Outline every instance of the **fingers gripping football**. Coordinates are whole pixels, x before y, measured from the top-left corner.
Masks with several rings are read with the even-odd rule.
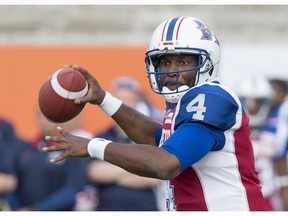
[[[78,71],[85,77],[88,83],[89,88],[88,92],[85,96],[81,98],[77,98],[74,102],[77,104],[82,104],[89,103],[96,104],[100,105],[103,100],[105,95],[105,92],[100,85],[96,79],[85,69],[77,65],[66,65],[63,67],[68,67]]]

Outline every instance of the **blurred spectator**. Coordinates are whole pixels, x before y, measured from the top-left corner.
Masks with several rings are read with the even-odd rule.
[[[280,149],[277,153],[276,167],[279,177],[278,177],[282,201],[282,210],[288,211],[288,170],[287,166],[288,138],[288,105],[287,94],[288,90],[287,83],[283,80],[275,79],[270,80],[273,91],[273,96],[272,98],[273,104],[270,116],[271,116],[270,120],[270,124],[275,127],[270,128],[266,128],[271,130],[275,128],[276,137],[275,138],[275,142],[277,142]]]
[[[162,123],[164,114],[164,111],[154,106],[150,101],[146,93],[140,89],[140,85],[139,84],[136,80],[131,77],[122,76],[118,78],[113,80],[111,85],[112,89],[112,92],[115,96],[119,90],[124,89],[129,90],[125,92],[134,92],[134,95],[138,96],[137,97],[137,99],[133,99],[131,103],[130,100],[126,98],[125,100],[127,104],[132,106],[139,111],[147,116],[149,116],[154,119]],[[133,97],[131,96],[132,100],[135,96]]]
[[[250,77],[240,83],[236,91],[250,119],[251,135],[255,158],[255,165],[261,182],[263,195],[265,199],[270,211],[275,210],[281,210],[281,200],[277,178],[277,173],[275,167],[275,160],[277,153],[283,148],[275,141],[276,135],[276,123],[277,117],[275,99],[271,86],[267,78],[259,76],[261,77]]]
[[[269,113],[271,108],[271,104],[272,90],[269,82],[267,78],[263,76],[254,76],[244,78],[240,81],[236,87],[236,92],[241,102],[245,109],[245,111],[249,116],[250,121],[250,125],[252,129],[252,132],[259,131],[264,124]]]
[[[34,141],[30,143],[26,143],[25,148],[20,151],[17,155],[15,163],[15,172],[18,182],[17,189],[8,195],[8,199],[12,210],[25,211],[29,210],[44,211],[66,211],[73,210],[75,203],[77,192],[83,189],[83,188],[86,183],[86,166],[88,161],[77,158],[70,158],[58,164],[52,164],[49,160],[59,153],[52,152],[48,154],[41,151],[42,147],[52,145],[54,144],[47,142],[44,138],[45,136],[57,133],[56,126],[60,125],[68,131],[76,135],[87,137],[91,137],[91,134],[81,129],[80,115],[66,123],[56,124],[49,122],[38,110],[37,115],[37,121],[39,128],[39,136],[36,137]]]
[[[92,159],[88,167],[88,178],[98,186],[99,198],[99,202],[96,210],[101,211],[153,211],[162,210],[163,208],[158,200],[166,200],[157,196],[162,196],[162,182],[161,180],[137,176],[128,172],[121,168],[107,162],[94,159]],[[140,89],[137,81],[129,77],[120,77],[112,82],[112,94],[123,101],[127,105],[136,109],[146,115],[159,120],[163,118],[163,112],[153,107],[149,102],[145,94]],[[103,138],[124,143],[134,143],[117,124],[113,123],[109,128],[101,133],[96,135]]]
[[[5,194],[15,189],[17,184],[17,180],[13,172],[13,162],[14,158],[13,156],[15,151],[17,147],[17,143],[18,141],[16,135],[15,135],[13,126],[9,121],[2,119],[0,119],[0,210],[10,210],[10,208],[5,198]]]

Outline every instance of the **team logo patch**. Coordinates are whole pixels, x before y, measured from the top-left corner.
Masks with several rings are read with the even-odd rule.
[[[206,40],[211,40],[212,42],[213,38],[213,34],[212,33],[207,26],[203,23],[199,21],[195,20],[195,22],[196,22],[198,26],[197,28],[202,32],[202,36],[201,39]]]

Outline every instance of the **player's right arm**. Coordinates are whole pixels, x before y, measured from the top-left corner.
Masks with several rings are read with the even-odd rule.
[[[160,126],[160,124],[152,119],[137,111],[127,106],[122,103],[117,111],[111,116],[115,122],[119,125],[132,140],[137,143],[155,144],[154,138],[157,131]],[[88,71],[81,67],[76,65],[67,65],[64,67],[71,67],[81,72],[87,80],[89,87],[88,93],[83,97],[75,100],[75,103],[78,104],[89,103],[97,105],[101,105],[107,93],[100,85],[98,82]],[[113,107],[112,103],[109,107]],[[113,97],[114,101],[116,99]],[[116,107],[119,103],[115,105]]]

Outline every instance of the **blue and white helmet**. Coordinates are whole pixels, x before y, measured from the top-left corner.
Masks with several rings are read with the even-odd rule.
[[[160,24],[155,30],[151,38],[149,48],[146,53],[145,59],[146,65],[146,69],[151,87],[154,92],[165,96],[167,102],[172,103],[177,103],[181,95],[188,90],[192,86],[178,86],[178,82],[176,90],[172,91],[167,88],[162,86],[159,80],[159,75],[173,73],[178,75],[183,72],[187,72],[188,70],[165,72],[159,72],[159,57],[168,54],[189,54],[198,56],[198,66],[194,68],[190,68],[189,70],[197,70],[196,78],[194,85],[200,84],[204,82],[210,82],[218,79],[217,73],[220,60],[220,46],[218,41],[213,32],[201,21],[191,17],[183,16],[181,17],[174,17],[167,20]]]

